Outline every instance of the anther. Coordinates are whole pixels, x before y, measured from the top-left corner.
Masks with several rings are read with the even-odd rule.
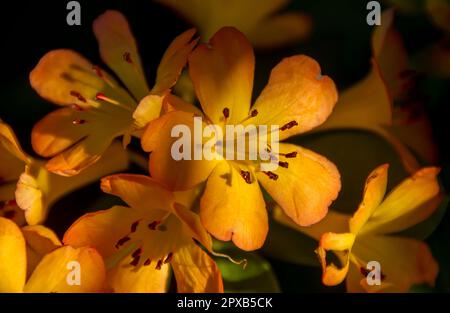
[[[157,265],[156,263],[155,269],[160,270],[161,270],[162,264],[163,266],[163,261],[162,260],[158,260]]]
[[[130,240],[130,237],[126,236],[118,240],[115,246],[116,248],[117,249],[123,245],[128,241]]]
[[[279,154],[282,155],[287,158],[295,158],[297,156],[297,152],[295,151],[293,152],[292,152],[285,154]]]
[[[81,125],[86,123],[86,120],[82,119],[74,119],[73,121],[72,119],[72,124],[75,125]]]
[[[255,109],[253,109],[250,114],[251,117],[256,117],[258,115],[258,111]]]
[[[150,259],[146,259],[146,260],[143,265],[146,266],[147,266],[151,264],[151,260]]]
[[[293,120],[286,124],[281,127],[280,130],[283,131],[287,130],[293,127],[298,125],[297,121]]]
[[[241,169],[240,174],[247,184],[251,184],[251,179],[250,172],[242,170]]]
[[[135,258],[141,255],[142,251],[142,250],[143,249],[139,248],[133,252],[132,257]]]
[[[270,179],[275,180],[279,179],[278,178],[278,175],[270,171],[264,171],[263,173],[267,175]]]
[[[164,259],[164,264],[166,264],[170,262],[172,260],[173,254],[171,251],[167,256],[165,260]]]
[[[79,92],[75,91],[70,91],[70,95],[77,98],[80,101],[86,103],[86,100]]]
[[[139,263],[140,257],[139,255],[133,258],[133,259],[129,264],[134,266],[136,267]]]
[[[128,63],[132,64],[133,62],[131,58],[131,53],[129,52],[125,52],[123,55],[123,59]]]
[[[148,224],[148,228],[151,230],[156,230],[156,228],[160,223],[160,221],[154,221]]]
[[[229,108],[225,107],[222,112],[224,117],[225,117],[225,119],[229,118],[229,114],[230,114]]]
[[[280,166],[284,168],[288,168],[289,164],[288,162],[279,161],[278,164]]]
[[[132,223],[131,228],[131,233],[134,233],[136,231],[139,224],[139,221],[134,221],[136,222]]]

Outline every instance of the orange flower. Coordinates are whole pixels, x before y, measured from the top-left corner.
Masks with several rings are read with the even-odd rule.
[[[21,229],[13,222],[0,216],[0,292],[76,292],[97,292],[102,291],[104,285],[105,271],[103,260],[95,249],[87,247],[74,248],[69,246],[63,246],[53,231],[41,225],[31,226],[26,226]],[[69,284],[67,279],[71,271],[70,262],[78,262],[80,270],[79,284]]]
[[[30,74],[30,81],[33,88],[44,98],[63,107],[49,114],[36,124],[32,133],[32,144],[35,151],[42,156],[51,158],[45,166],[49,171],[66,176],[74,175],[97,161],[116,137],[124,136],[124,146],[128,145],[131,135],[139,136],[139,131],[152,119],[159,116],[163,100],[175,83],[186,62],[187,55],[196,43],[190,40],[195,32],[194,28],[175,38],[163,56],[156,75],[156,84],[150,90],[145,79],[136,44],[126,19],[121,13],[109,10],[94,21],[93,29],[99,43],[101,58],[117,75],[128,90],[123,88],[113,77],[72,50],[55,50],[46,54]]]
[[[107,261],[108,271],[107,277],[109,286],[114,292],[165,292],[168,286],[169,266],[174,270],[178,292],[223,292],[221,273],[213,260],[196,243],[200,243],[210,252],[212,248],[211,239],[201,224],[198,216],[187,208],[191,206],[195,195],[195,190],[181,193],[172,193],[151,178],[141,175],[121,174],[103,178],[101,187],[106,192],[121,197],[130,207],[116,206],[106,210],[85,215],[73,224],[64,236],[63,242],[76,247],[88,245],[95,246]]]
[[[412,285],[426,283],[433,285],[438,272],[438,266],[426,244],[418,240],[394,235],[427,219],[436,209],[442,200],[437,179],[438,169],[433,167],[423,168],[405,180],[385,196],[387,183],[388,165],[382,165],[373,171],[367,178],[362,201],[352,217],[331,210],[324,220],[310,228],[300,228],[287,218],[279,209],[275,210],[275,219],[289,226],[293,227],[320,241],[317,251],[323,270],[322,282],[326,285],[336,285],[346,280],[347,292],[375,292],[379,291],[388,292],[407,292]],[[366,267],[373,260],[380,264],[380,284],[369,285],[366,277],[372,269]],[[327,251],[334,251],[343,267],[339,268],[332,264],[328,264]]]
[[[207,181],[200,205],[200,217],[207,230],[217,238],[225,241],[232,240],[239,247],[245,250],[253,250],[262,246],[268,231],[267,213],[259,182],[278,203],[288,215],[300,225],[308,225],[318,222],[326,215],[328,207],[336,197],[340,188],[340,176],[335,166],[325,158],[309,150],[290,144],[280,144],[276,155],[268,145],[265,149],[270,152],[271,158],[279,161],[278,169],[273,172],[262,169],[264,162],[260,160],[250,160],[247,156],[235,161],[214,158],[210,160],[175,160],[171,155],[171,150],[176,138],[171,136],[171,130],[177,125],[185,125],[194,131],[194,116],[201,116],[209,123],[213,123],[224,129],[229,125],[277,126],[280,140],[305,132],[324,122],[331,112],[337,99],[335,84],[329,77],[321,75],[319,66],[315,60],[303,55],[286,58],[273,69],[268,83],[252,107],[251,103],[254,69],[254,55],[250,43],[237,29],[225,27],[218,31],[208,43],[199,45],[189,56],[189,69],[203,112],[189,105],[171,102],[175,110],[150,123],[142,139],[143,150],[151,152],[149,164],[151,176],[174,190],[185,190]],[[247,137],[242,132],[239,136],[246,141],[256,141],[258,136]]]

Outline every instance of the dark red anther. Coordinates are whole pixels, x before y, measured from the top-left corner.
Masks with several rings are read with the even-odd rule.
[[[246,183],[251,184],[251,177],[250,172],[242,170],[240,172],[241,177],[242,176]]]
[[[95,64],[92,68],[93,70],[96,74],[98,76],[101,78],[103,78],[103,74],[102,70],[97,66]]]
[[[139,221],[134,221],[136,222],[132,223],[131,228],[131,233],[134,233],[136,231],[139,224]]]
[[[229,107],[228,109],[227,107],[223,109],[223,114],[225,118],[228,118],[230,113]]]
[[[137,249],[133,252],[132,257],[135,258],[141,255],[142,251],[142,250],[143,249],[139,248]]]
[[[73,125],[81,125],[86,123],[86,120],[82,119],[74,119],[72,122]]]
[[[125,52],[123,55],[123,59],[128,63],[132,64],[133,62],[131,57],[131,53],[129,52]]]
[[[156,228],[160,223],[160,221],[154,221],[148,224],[148,228],[151,230],[156,230]]]
[[[295,158],[297,156],[297,152],[295,151],[293,152],[291,152],[284,155],[286,158]]]
[[[170,262],[172,260],[173,254],[171,251],[167,256],[165,260],[164,259],[164,264],[166,264]]]
[[[144,266],[147,266],[151,264],[151,260],[150,259],[146,259],[145,263],[144,261]]]
[[[297,121],[293,120],[294,121],[291,121],[288,123],[284,125],[279,129],[282,131],[284,131],[298,125]]]
[[[123,245],[128,241],[130,240],[130,237],[126,236],[122,238],[118,240],[118,241],[115,246],[116,248],[117,249]]]
[[[161,270],[162,264],[163,266],[163,261],[162,260],[158,260],[157,265],[156,263],[155,269],[160,270]]]
[[[250,114],[251,117],[254,117],[258,115],[258,111],[255,109],[253,109]]]
[[[79,92],[75,91],[70,91],[70,95],[77,98],[80,101],[86,103],[86,100]]]
[[[288,162],[279,161],[278,164],[280,166],[284,168],[288,168],[289,164]]]
[[[273,180],[277,180],[278,179],[278,175],[270,171],[264,171],[264,172],[269,178]]]
[[[129,263],[130,265],[137,266],[139,264],[140,256],[139,255],[135,257],[134,257],[132,261]]]

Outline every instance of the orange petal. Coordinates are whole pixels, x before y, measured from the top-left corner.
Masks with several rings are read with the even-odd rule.
[[[286,58],[277,65],[272,71],[268,83],[261,93],[252,109],[257,109],[258,115],[246,122],[259,125],[278,125],[281,127],[293,121],[297,122],[298,125],[280,132],[280,140],[284,139],[296,134],[303,133],[323,123],[331,113],[337,100],[337,91],[334,82],[327,76],[323,76],[319,65],[316,61],[309,57],[304,55],[299,55]]]
[[[127,21],[123,14],[117,11],[112,10],[108,10],[97,18],[93,24],[93,30],[99,44],[100,50],[100,54],[104,62],[112,69],[131,92],[138,101],[148,94],[149,90],[144,74],[136,43]]]
[[[0,148],[2,152],[0,155],[1,159],[1,164],[5,164],[3,163],[4,153],[11,154],[21,161],[22,164],[28,162],[30,158],[23,150],[14,132],[11,127],[0,119]],[[7,152],[2,151],[5,148]],[[3,179],[7,179],[3,176],[2,177]]]
[[[385,164],[380,166],[370,173],[370,174],[366,180],[363,195],[363,199],[353,217],[350,219],[349,224],[350,232],[357,234],[359,231],[370,218],[372,214],[377,208],[382,201],[386,192],[387,182],[388,169],[389,165]]]
[[[231,124],[237,124],[248,115],[249,111],[252,93],[254,72],[254,57],[253,50],[250,44],[243,34],[236,29],[228,27],[224,27],[215,34],[211,39],[208,44],[201,44],[189,55],[189,73],[194,85],[197,96],[205,113],[214,123],[218,124],[224,119],[223,112],[224,108],[229,108],[229,118],[226,120]]]
[[[258,172],[257,176],[260,183],[290,218],[300,226],[308,226],[318,222],[325,216],[332,201],[336,198],[341,187],[339,173],[335,165],[325,158],[309,150],[290,144],[280,144],[280,154],[296,153],[296,157],[290,158],[281,157],[281,160],[288,162],[288,169],[281,166],[273,173],[279,176],[276,180],[268,178],[270,177],[262,172]]]
[[[240,248],[244,250],[254,250],[260,248],[263,244],[267,235],[268,229],[268,219],[264,200],[259,186],[254,176],[251,184],[247,183],[236,168],[230,163],[222,161],[216,167],[207,181],[206,188],[200,202],[200,214],[202,222],[208,231],[215,237],[220,240],[227,241],[232,240]]]
[[[186,136],[192,136],[186,140],[190,147],[196,147],[194,140],[195,135],[194,126],[194,114],[180,111],[173,111],[166,114],[149,124],[142,138],[142,146],[144,150],[151,153],[149,163],[150,172],[151,176],[165,185],[172,190],[187,190],[191,189],[200,183],[206,180],[217,163],[216,159],[209,161],[204,159],[200,160],[193,159],[194,153],[193,148],[190,154],[192,160],[175,160],[172,155],[172,147],[175,142],[187,138]],[[189,130],[190,134],[177,134],[181,137],[172,137],[171,132],[177,125],[185,125]]]
[[[99,292],[103,289],[105,278],[105,270],[103,261],[100,255],[95,249],[87,247],[77,248],[73,248],[69,246],[64,246],[46,255],[38,265],[26,284],[25,289],[26,292],[40,292],[44,293],[55,292],[62,292],[66,293],[71,292],[77,293],[82,292]],[[73,272],[79,269],[80,281],[78,286],[76,280],[72,281],[68,278],[77,277]]]
[[[219,269],[213,260],[200,248],[194,244],[191,244],[176,252],[171,263],[176,279],[178,292],[185,293],[197,293],[201,292],[210,293],[216,293],[223,292],[223,284],[221,274]]]
[[[191,28],[175,38],[169,46],[163,56],[157,71],[156,83],[151,92],[157,95],[162,95],[174,86],[187,62],[188,54],[192,51],[198,40],[191,40],[197,30]]]
[[[20,229],[15,223],[8,219],[0,217],[0,292],[22,292],[25,283],[26,275],[26,251],[25,240]]]

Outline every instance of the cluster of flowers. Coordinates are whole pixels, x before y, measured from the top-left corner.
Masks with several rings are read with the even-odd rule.
[[[36,124],[32,132],[32,145],[35,152],[48,160],[36,159],[24,153],[10,126],[0,123],[0,292],[166,292],[172,268],[178,292],[223,292],[223,284],[220,272],[213,259],[212,237],[222,241],[231,241],[239,248],[247,251],[259,249],[264,244],[269,228],[269,216],[261,187],[278,203],[271,213],[273,218],[318,240],[317,254],[323,269],[323,284],[337,285],[346,279],[348,291],[407,291],[412,284],[433,283],[439,269],[426,244],[417,240],[390,235],[411,227],[427,219],[443,199],[437,179],[439,169],[434,167],[421,168],[404,143],[410,144],[421,156],[432,161],[435,156],[428,140],[419,140],[413,133],[428,134],[426,120],[410,119],[407,112],[392,106],[394,99],[401,99],[411,75],[408,71],[406,55],[399,36],[392,27],[393,12],[388,10],[373,36],[372,70],[362,81],[341,93],[340,100],[333,80],[322,74],[318,63],[306,55],[297,55],[284,59],[272,70],[268,83],[255,102],[251,104],[255,62],[252,45],[246,35],[257,45],[266,46],[271,37],[284,41],[297,39],[305,34],[284,31],[288,29],[305,29],[309,21],[300,14],[277,16],[262,25],[278,31],[278,35],[258,36],[254,29],[277,6],[255,13],[254,28],[218,27],[212,32],[199,26],[201,35],[211,39],[206,43],[199,43],[194,29],[187,30],[172,41],[160,61],[154,86],[148,87],[135,41],[125,17],[117,11],[108,11],[94,21],[93,28],[100,47],[101,58],[120,81],[72,50],[55,50],[44,55],[30,75],[31,85],[40,96],[60,106]],[[288,143],[280,143],[276,157],[279,166],[273,171],[263,171],[260,160],[176,160],[171,157],[171,148],[176,138],[171,137],[171,129],[178,124],[193,128],[194,117],[199,116],[207,123],[226,126],[237,124],[280,125],[280,141],[305,132],[345,128],[362,129],[375,132],[388,140],[398,152],[411,175],[386,196],[388,165],[381,165],[368,176],[360,205],[352,217],[328,210],[341,188],[340,173],[331,161],[313,151]],[[87,214],[79,218],[66,232],[61,242],[50,229],[43,225],[51,205],[62,196],[87,183],[100,179],[103,192],[122,198],[127,205]],[[126,170],[129,160],[126,148],[132,137],[140,138],[143,150],[149,153],[149,175],[124,174],[106,175]],[[371,286],[366,283],[366,263],[377,259],[382,265],[382,285]],[[183,83],[191,82],[201,109],[186,101],[194,94],[181,98],[171,92],[178,80]],[[81,268],[81,284],[67,284],[67,263],[77,261]],[[327,263],[326,251],[334,251],[343,265],[339,268]],[[186,66],[190,72],[188,76],[182,71]]]

